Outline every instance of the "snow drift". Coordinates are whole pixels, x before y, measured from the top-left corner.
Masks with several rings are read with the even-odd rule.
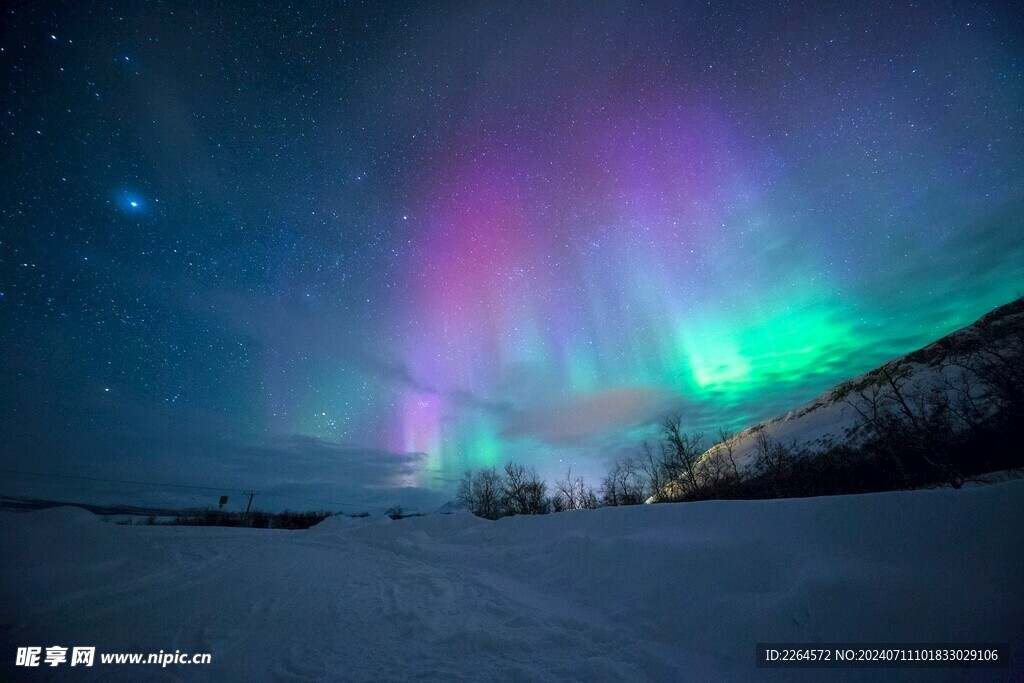
[[[711,502],[605,509],[486,521],[462,513],[397,520],[332,518],[307,531],[111,525],[84,511],[69,508],[0,514],[0,547],[5,548],[0,595],[1,678],[38,676],[72,680],[721,680],[1018,680],[1024,679],[1024,527],[1021,523],[1024,481],[982,487],[792,500]],[[1010,642],[1013,669],[755,670],[755,643],[768,642]],[[103,666],[30,670],[13,667],[16,646],[96,646],[98,652],[211,652],[211,666]]]

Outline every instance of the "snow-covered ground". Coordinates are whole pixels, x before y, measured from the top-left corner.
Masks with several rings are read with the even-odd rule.
[[[333,518],[307,531],[113,525],[75,508],[0,513],[0,547],[3,551],[0,591],[0,679],[113,680],[642,680],[1024,680],[1024,480],[982,487],[795,500],[709,502],[594,510],[487,522],[464,513],[397,520]],[[755,670],[755,644],[760,641],[1010,642],[1014,669]],[[212,652],[213,665],[59,667],[31,670],[13,668],[16,646],[96,646],[98,652]]]

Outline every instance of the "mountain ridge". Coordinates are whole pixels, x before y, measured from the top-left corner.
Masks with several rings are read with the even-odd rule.
[[[945,378],[951,358],[958,359],[981,353],[999,353],[1002,343],[1009,339],[1020,346],[1024,340],[1024,296],[987,312],[976,320],[918,349],[892,359],[867,372],[839,383],[813,399],[782,414],[746,428],[706,450],[700,459],[716,458],[728,449],[739,467],[752,468],[759,434],[763,432],[773,440],[793,446],[798,450],[823,451],[840,444],[855,445],[858,440],[858,423],[861,419],[851,398],[869,390],[878,390],[887,382],[886,377],[896,376],[916,387],[925,387]],[[958,367],[961,375],[966,371],[955,363],[951,367]]]

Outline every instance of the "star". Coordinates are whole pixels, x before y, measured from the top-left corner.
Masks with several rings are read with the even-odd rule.
[[[134,452],[170,453],[155,436],[212,444],[219,438],[192,438],[190,416],[203,415],[246,439],[348,429],[359,447],[429,454],[420,484],[458,479],[463,469],[513,459],[560,470],[559,460],[598,475],[611,458],[636,449],[660,411],[686,405],[695,430],[739,429],[810,399],[829,386],[934,340],[941,325],[962,325],[1013,297],[1024,274],[1024,242],[1014,220],[1024,162],[1017,84],[1007,75],[1024,51],[1004,35],[1016,15],[999,7],[909,9],[897,3],[836,15],[747,0],[705,12],[689,3],[651,3],[636,12],[582,2],[566,38],[547,30],[565,19],[543,3],[516,3],[492,22],[441,2],[408,15],[397,3],[376,3],[349,27],[347,10],[292,8],[285,23],[208,2],[179,21],[145,6],[125,17],[116,4],[98,3],[69,20],[42,7],[20,14],[25,36],[3,46],[19,92],[0,111],[8,172],[0,186],[0,214],[17,229],[0,230],[0,252],[16,273],[2,281],[0,355],[37,374],[5,387],[0,403],[59,405],[90,434],[61,430],[61,457],[86,466],[90,445],[127,423],[119,439]],[[294,31],[303,31],[288,59],[262,59]],[[44,440],[0,430],[0,443],[37,444]],[[86,53],[53,30],[89,35]],[[876,25],[909,26],[895,45]],[[338,28],[329,39],[314,28],[322,13]],[[114,400],[90,421],[96,391]],[[21,351],[31,341],[43,362]],[[203,467],[219,466],[215,447]]]
[[[121,191],[117,204],[122,211],[130,213],[143,213],[146,209],[146,200],[134,192],[129,190]]]

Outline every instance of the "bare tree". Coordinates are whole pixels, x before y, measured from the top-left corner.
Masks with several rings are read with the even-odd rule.
[[[885,459],[895,468],[904,488],[910,488],[913,482],[904,462],[905,453],[899,441],[899,436],[902,430],[897,428],[899,421],[886,406],[886,394],[880,384],[872,382],[869,386],[857,393],[857,398],[847,397],[844,401],[858,413],[860,430],[864,433],[865,447]]]
[[[498,519],[502,514],[502,500],[503,484],[501,475],[493,468],[486,468],[475,472],[467,471],[459,484],[456,495],[456,500],[464,507],[477,516],[493,520]]]
[[[723,464],[723,469],[726,475],[732,478],[735,482],[739,483],[742,478],[735,459],[735,447],[733,434],[721,428],[718,433],[718,447],[716,451],[716,458],[720,460]]]
[[[867,434],[866,447],[887,458],[897,466],[906,486],[914,485],[916,478],[910,470],[922,471],[926,480],[936,476],[956,488],[962,487],[963,477],[954,451],[966,425],[958,424],[957,413],[964,419],[971,420],[974,409],[959,393],[961,404],[956,403],[957,391],[952,393],[942,384],[948,380],[947,366],[941,366],[936,370],[943,379],[926,384],[910,384],[910,371],[907,365],[888,364],[879,368],[877,381],[858,393],[859,400],[847,400],[861,418],[861,426]],[[968,387],[962,390],[969,396],[971,391]]]
[[[655,447],[646,441],[642,444],[641,453],[638,462],[640,469],[647,481],[647,487],[650,492],[650,498],[655,502],[661,502],[667,499],[670,491],[671,475],[665,465],[664,451],[664,445],[659,443],[659,452],[655,452]]]
[[[764,477],[772,487],[776,495],[781,497],[789,494],[792,487],[790,479],[793,473],[794,465],[799,456],[795,441],[789,447],[771,438],[763,428],[757,434],[755,444],[754,469],[760,476]]]
[[[983,345],[969,345],[954,349],[950,354],[950,363],[963,370],[965,374],[975,378],[976,382],[966,384],[979,385],[971,394],[975,404],[982,404],[983,419],[994,421],[996,427],[1013,429],[1024,422],[1024,327],[1016,325],[996,335],[995,340]]]
[[[699,433],[690,434],[683,430],[683,418],[679,413],[664,418],[661,423],[662,436],[661,463],[662,476],[665,481],[663,490],[667,490],[669,498],[694,497],[703,497],[703,482],[700,476],[698,465],[705,450],[703,443],[703,435]]]
[[[527,472],[525,466],[512,462],[507,462],[504,467],[504,478],[502,484],[502,504],[506,513],[510,515],[526,514],[527,500],[526,492]]]
[[[473,474],[471,470],[467,470],[459,481],[456,492],[455,501],[463,508],[475,513],[475,501],[472,488]]]
[[[551,510],[551,503],[550,499],[547,495],[547,484],[534,474],[533,478],[527,481],[524,492],[526,501],[525,514],[548,514]]]
[[[558,480],[555,484],[555,494],[552,499],[557,511],[566,510],[589,509],[596,508],[598,504],[597,497],[592,488],[587,487],[582,477],[573,478],[572,471],[570,467],[564,480]]]
[[[729,496],[733,494],[741,483],[741,476],[735,459],[732,435],[720,429],[717,439],[713,445],[698,461],[695,466],[697,478],[701,483],[705,497],[718,498]]]
[[[647,497],[646,492],[646,486],[638,463],[629,457],[615,461],[602,482],[601,491],[601,500],[604,505],[612,506],[627,505],[636,505],[644,503]]]
[[[502,489],[502,504],[507,514],[511,515],[534,514],[543,514],[548,512],[550,505],[546,494],[547,490],[546,483],[542,481],[535,470],[513,462],[508,462],[503,469],[505,474]]]

